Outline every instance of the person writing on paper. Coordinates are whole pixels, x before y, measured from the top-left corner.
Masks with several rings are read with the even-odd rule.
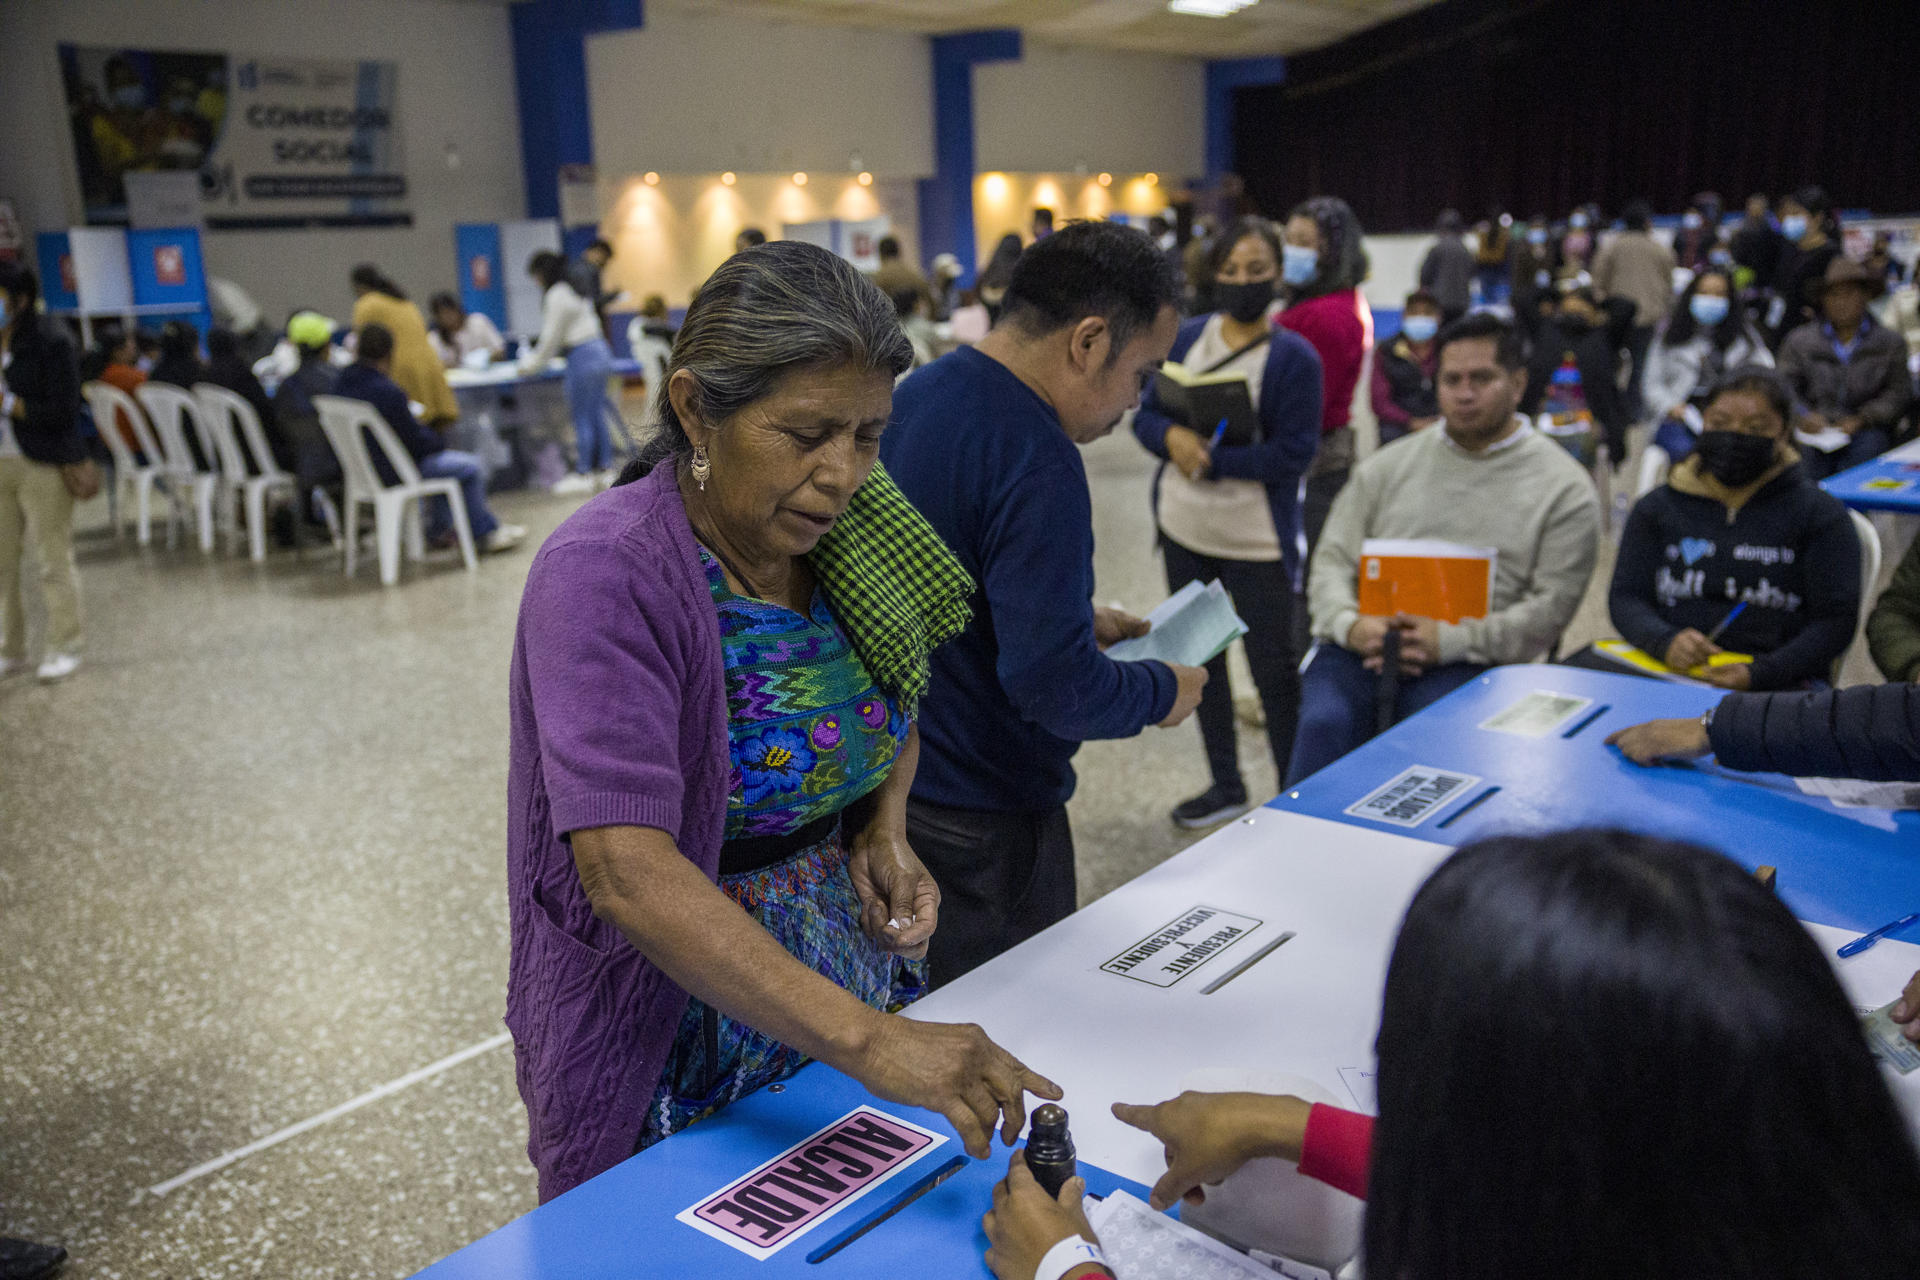
[[[1787,689],[1829,679],[1834,665],[1851,642],[1860,608],[1859,543],[1846,508],[1809,479],[1789,438],[1791,395],[1777,373],[1757,366],[1737,369],[1722,379],[1707,398],[1697,450],[1672,470],[1667,483],[1638,500],[1624,528],[1609,596],[1609,615],[1623,639],[1674,669],[1736,691]],[[1603,657],[1573,663],[1618,670]]]
[[[1300,571],[1298,486],[1318,447],[1321,406],[1320,357],[1303,337],[1269,324],[1282,247],[1270,221],[1252,216],[1233,224],[1215,245],[1211,296],[1223,309],[1182,323],[1169,358],[1196,372],[1242,373],[1260,425],[1255,438],[1227,443],[1213,422],[1176,422],[1154,388],[1134,418],[1133,432],[1143,446],[1163,460],[1151,491],[1170,590],[1219,579],[1248,627],[1244,645],[1261,701],[1278,777],[1285,775],[1298,715],[1299,679],[1292,645],[1294,584]],[[1247,791],[1239,767],[1234,709],[1225,653],[1207,663],[1208,689],[1197,714],[1212,783],[1205,791],[1173,808],[1172,821],[1183,828],[1206,827],[1237,816],[1247,808]]]
[[[785,241],[748,250],[720,265],[690,307],[656,405],[662,429],[616,484],[564,521],[535,558],[523,597],[511,670],[508,884],[512,940],[507,1011],[543,1202],[816,1057],[881,1097],[942,1112],[977,1157],[1003,1116],[1009,1141],[1024,1122],[1023,1093],[1061,1094],[973,1027],[907,1020],[884,1012],[918,992],[917,960],[944,921],[939,890],[914,853],[903,812],[920,750],[915,708],[927,685],[927,654],[964,624],[970,581],[874,461],[891,413],[893,380],[911,357],[886,298],[845,261],[817,246]]]
[[[1303,672],[1302,711],[1287,781],[1289,787],[1368,740],[1378,724],[1377,702],[1387,633],[1396,632],[1399,659],[1393,710],[1396,720],[1425,707],[1495,664],[1529,661],[1552,649],[1579,606],[1594,568],[1599,534],[1598,506],[1592,483],[1580,465],[1516,413],[1527,383],[1521,339],[1508,321],[1478,312],[1448,326],[1438,337],[1440,424],[1369,456],[1335,504],[1310,571],[1308,591],[1315,644]],[[1364,544],[1369,539],[1433,539],[1497,553],[1486,615],[1449,622],[1407,614],[1363,616],[1359,607],[1359,576]]]
[[[1868,461],[1886,451],[1912,397],[1906,341],[1896,329],[1874,321],[1867,307],[1876,290],[1872,276],[1859,264],[1843,256],[1833,258],[1819,287],[1821,317],[1789,332],[1779,349],[1779,368],[1793,391],[1801,415],[1795,426],[1807,448],[1809,469],[1818,480]]]
[[[1255,1157],[1276,1157],[1367,1201],[1362,1250],[1368,1274],[1422,1280],[1582,1280],[1615,1277],[1909,1277],[1920,1250],[1920,1158],[1828,958],[1777,897],[1734,862],[1707,849],[1624,832],[1578,831],[1483,841],[1454,853],[1415,895],[1392,951],[1379,1021],[1377,1121],[1295,1098],[1189,1093],[1155,1106],[1115,1105],[1114,1114],[1163,1143],[1170,1167],[1151,1192],[1156,1208],[1195,1198]],[[1067,1259],[1091,1238],[1075,1183],[1056,1202],[1036,1186],[1018,1151],[985,1219],[989,1265],[1002,1280],[1114,1274],[1094,1261],[1066,1271],[1040,1267],[1042,1258]],[[1920,981],[1904,999],[1920,1007]]]
[[[977,584],[965,632],[932,656],[933,677],[921,720],[922,754],[907,812],[907,832],[942,889],[942,924],[929,952],[934,985],[950,981],[1069,914],[1077,907],[1073,844],[1065,805],[1076,785],[1071,760],[1084,740],[1130,737],[1150,725],[1178,725],[1198,706],[1208,676],[1202,668],[1109,660],[1101,650],[1147,629],[1141,619],[1094,606],[1092,503],[1080,448],[1108,434],[1139,398],[1177,336],[1178,282],[1165,258],[1143,233],[1115,223],[1072,223],[1024,251],[1009,277],[1001,320],[978,346],[957,349],[908,377],[893,399],[894,417],[880,454],[901,489],[939,533]]]
[[[482,312],[466,312],[457,298],[452,293],[440,292],[429,301],[433,321],[429,336],[442,363],[449,368],[464,365],[476,352],[484,352],[487,362],[504,359],[507,349],[505,341],[491,320]]]

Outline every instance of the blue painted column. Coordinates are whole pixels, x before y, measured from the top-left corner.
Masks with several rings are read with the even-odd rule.
[[[1235,171],[1236,160],[1234,142],[1234,89],[1277,85],[1285,81],[1285,60],[1279,57],[1260,58],[1210,61],[1205,66],[1205,147],[1206,177],[1209,184],[1217,183],[1223,174]]]
[[[509,6],[528,218],[559,216],[558,175],[561,165],[594,163],[585,39],[591,35],[643,27],[643,0],[522,0]]]
[[[933,257],[943,252],[955,254],[962,268],[961,285],[972,285],[976,264],[973,193],[975,150],[972,67],[978,63],[1020,59],[1022,38],[1018,30],[999,29],[933,37],[930,41],[933,73],[935,175],[918,183],[919,235],[923,265],[929,268]]]

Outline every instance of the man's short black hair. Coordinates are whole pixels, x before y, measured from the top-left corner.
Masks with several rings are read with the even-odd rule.
[[[757,247],[768,242],[765,232],[758,227],[746,227],[739,232],[736,239],[747,247]]]
[[[614,254],[613,246],[603,238],[596,238],[585,247],[587,252],[598,250],[605,253],[611,258]]]
[[[1116,222],[1074,222],[1028,247],[1016,262],[1003,301],[1003,321],[1017,325],[1032,337],[1046,336],[1090,316],[1102,317],[1111,329],[1113,358],[1138,334],[1151,328],[1166,308],[1178,306],[1179,286],[1172,265],[1145,233]]]
[[[1436,367],[1444,358],[1444,350],[1452,343],[1471,340],[1492,340],[1495,344],[1495,362],[1509,373],[1519,371],[1525,367],[1525,351],[1520,332],[1511,322],[1491,312],[1480,311],[1467,314],[1444,327],[1438,335],[1435,351]]]
[[[1050,208],[1041,206],[1035,208],[1033,212],[1033,220],[1035,225],[1043,224],[1051,229],[1055,224],[1055,218],[1054,211]]]
[[[878,242],[877,247],[878,256],[882,259],[898,258],[902,251],[900,241],[892,235],[882,237]]]
[[[359,359],[371,363],[389,359],[394,351],[394,339],[390,330],[379,323],[369,323],[359,330],[356,352]]]

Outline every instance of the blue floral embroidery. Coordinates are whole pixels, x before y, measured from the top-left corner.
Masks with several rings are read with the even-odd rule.
[[[815,767],[816,757],[804,730],[779,726],[741,742],[739,749],[739,767],[743,777],[745,803],[750,806],[758,804],[768,797],[799,788],[808,772]]]

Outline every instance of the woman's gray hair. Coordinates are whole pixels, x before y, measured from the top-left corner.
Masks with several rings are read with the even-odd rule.
[[[666,390],[674,374],[682,369],[693,375],[698,412],[709,423],[723,421],[769,393],[784,374],[799,368],[852,364],[896,378],[913,364],[912,348],[886,295],[844,259],[820,247],[794,240],[752,247],[731,257],[701,286],[686,315],[655,396],[660,430],[620,478],[623,483],[645,474],[662,461],[690,458],[693,446]]]

